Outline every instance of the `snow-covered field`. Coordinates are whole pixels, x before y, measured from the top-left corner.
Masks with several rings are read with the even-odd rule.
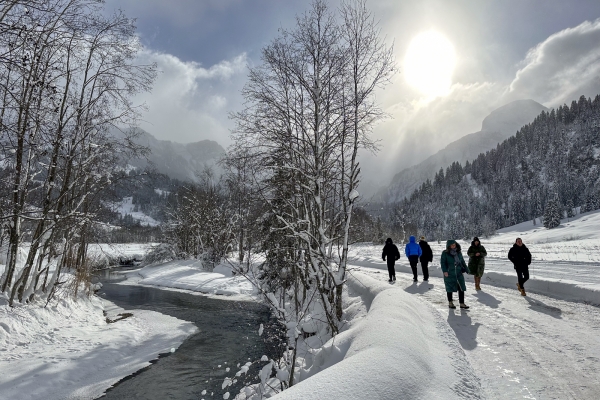
[[[9,307],[4,299],[0,299],[0,386],[0,399],[37,399],[52,400],[97,398],[109,387],[124,377],[146,366],[161,353],[166,353],[179,346],[183,340],[197,330],[194,324],[155,312],[143,310],[132,310],[133,316],[113,323],[108,324],[102,311],[107,311],[107,317],[114,321],[123,310],[111,303],[95,297],[88,299],[51,301],[48,305],[36,303],[24,306]]]

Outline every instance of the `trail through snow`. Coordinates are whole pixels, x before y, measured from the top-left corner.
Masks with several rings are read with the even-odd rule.
[[[435,307],[454,331],[470,362],[481,381],[486,396],[491,399],[596,399],[600,397],[600,307],[576,302],[569,302],[531,293],[522,298],[517,290],[483,285],[483,291],[477,293],[469,283],[465,302],[472,307],[469,311],[452,310],[448,308],[443,279],[431,277],[429,282],[412,283],[412,275],[398,273],[397,285]],[[387,280],[387,271],[381,271],[377,264],[371,267],[360,270],[382,280]]]

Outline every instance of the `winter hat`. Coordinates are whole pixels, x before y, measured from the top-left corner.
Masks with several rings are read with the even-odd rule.
[[[480,245],[481,243],[481,242],[478,237],[474,237],[471,243],[471,245],[473,245],[474,247],[475,243],[475,242],[479,242]]]
[[[386,241],[386,243],[390,243],[389,244],[393,243],[392,239],[391,238],[387,238]]]
[[[426,239],[426,237],[424,236],[420,236],[420,240],[423,241],[427,240]]]

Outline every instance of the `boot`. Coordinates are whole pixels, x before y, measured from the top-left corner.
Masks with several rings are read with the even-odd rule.
[[[521,288],[521,294],[522,296],[526,296],[526,293],[524,288]]]
[[[456,307],[453,303],[453,301],[449,301],[449,308],[452,309],[456,309]]]
[[[473,278],[475,279],[475,287],[477,291],[480,291],[481,289],[480,285],[481,277],[477,277]]]
[[[464,303],[460,303],[460,309],[468,309],[471,308]]]

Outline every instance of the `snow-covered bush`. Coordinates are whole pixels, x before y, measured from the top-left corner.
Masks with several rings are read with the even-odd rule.
[[[146,265],[158,264],[163,263],[174,260],[177,258],[176,252],[173,245],[166,243],[162,243],[152,248],[144,258],[143,264]]]

